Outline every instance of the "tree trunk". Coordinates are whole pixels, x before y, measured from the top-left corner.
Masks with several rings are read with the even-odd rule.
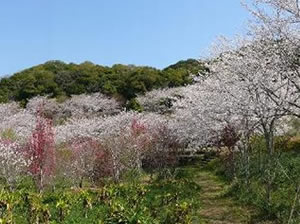
[[[266,195],[266,199],[269,205],[271,201],[272,182],[272,165],[274,150],[274,119],[270,124],[268,128],[264,125],[263,126],[264,131],[265,143],[268,155],[267,164],[267,178]]]
[[[269,136],[269,138],[267,144],[268,156],[269,154],[268,161],[268,169],[267,186],[267,200],[269,204],[271,200],[272,182],[272,163],[273,159],[272,157],[274,153],[274,146],[273,139],[273,135],[272,132]]]

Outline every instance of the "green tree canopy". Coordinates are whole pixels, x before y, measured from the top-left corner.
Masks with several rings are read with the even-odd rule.
[[[76,94],[100,92],[110,95],[120,96],[126,100],[134,99],[138,94],[142,94],[153,89],[157,88],[181,86],[191,83],[191,74],[197,71],[205,69],[203,65],[196,60],[190,59],[186,61],[181,61],[162,70],[146,66],[125,65],[117,64],[110,67],[93,64],[92,62],[86,62],[79,64],[70,63],[68,64],[61,61],[49,61],[43,64],[35,66],[17,73],[9,77],[2,78],[0,81],[0,102],[5,102],[13,100],[26,103],[31,98],[38,95],[48,95],[52,97],[70,96]]]

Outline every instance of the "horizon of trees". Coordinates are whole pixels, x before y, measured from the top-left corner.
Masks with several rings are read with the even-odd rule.
[[[24,105],[32,98],[36,96],[43,96],[47,95],[51,97],[62,98],[85,93],[90,94],[90,93],[101,92],[107,95],[115,97],[122,101],[126,101],[136,97],[139,94],[143,94],[148,91],[159,88],[183,86],[192,83],[192,79],[191,74],[198,75],[199,71],[206,71],[204,64],[194,59],[188,59],[169,66],[161,70],[147,66],[142,66],[115,64],[111,67],[94,64],[90,62],[86,62],[79,64],[70,63],[68,64],[61,61],[51,61],[26,69],[11,76],[0,79],[0,103],[5,103],[11,101],[18,101]]]

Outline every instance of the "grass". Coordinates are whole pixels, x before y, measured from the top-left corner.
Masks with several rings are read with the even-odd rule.
[[[111,183],[99,188],[67,189],[61,189],[54,192],[48,191],[41,194],[25,189],[21,189],[15,192],[10,192],[2,190],[0,200],[0,223],[103,223],[156,224],[162,223],[169,224],[183,223],[196,224],[218,224],[267,223],[257,219],[259,211],[255,208],[241,204],[235,197],[230,196],[229,189],[232,189],[230,184],[219,176],[215,175],[213,171],[203,168],[201,162],[194,163],[177,168],[176,175],[168,178],[159,178],[151,179],[148,175],[144,175],[139,178],[133,179],[128,179],[120,183],[116,184]]]
[[[110,223],[112,224],[117,223],[132,224],[137,223],[152,224],[167,223],[165,224],[186,223],[190,223],[192,219],[193,211],[199,208],[200,201],[198,200],[200,192],[199,186],[192,180],[187,178],[184,170],[180,170],[177,176],[166,178],[151,179],[143,177],[135,180],[129,179],[117,184],[111,183],[99,188],[65,189],[58,189],[55,191],[46,191],[41,194],[27,189],[20,189],[14,192],[10,192],[4,189],[0,190],[0,223],[75,223]]]
[[[252,216],[255,214],[255,210],[249,207],[243,206],[231,197],[226,196],[226,193],[230,186],[221,178],[217,176],[203,167],[201,163],[196,163],[192,166],[188,166],[184,168],[188,171],[192,177],[193,181],[200,186],[200,194],[198,200],[202,202],[199,209],[194,211],[194,215],[195,219],[192,223],[208,224],[216,224],[220,223],[224,224],[247,223],[251,223]]]
[[[249,166],[249,175],[247,180],[246,178],[243,166],[237,166],[236,178],[232,179],[227,175],[226,168],[220,159],[216,159],[210,162],[207,167],[208,173],[204,175],[204,178],[208,178],[211,173],[216,174],[219,181],[227,186],[224,194],[225,198],[230,199],[235,202],[235,205],[243,205],[248,207],[249,214],[249,218],[247,222],[252,223],[299,223],[300,219],[299,201],[295,201],[296,195],[296,189],[299,183],[300,163],[299,153],[287,151],[289,152],[278,152],[270,163],[272,162],[272,166],[268,165],[268,155],[261,154],[259,157],[255,154],[251,155]],[[266,181],[269,171],[272,175],[272,183],[270,192],[270,196],[268,199],[266,191],[267,187]],[[207,187],[208,191],[212,191],[211,187]],[[211,183],[207,185],[212,185],[211,181],[205,181]],[[243,215],[248,213],[242,211]],[[222,203],[226,206],[226,201]],[[291,212],[293,207],[295,212]],[[205,185],[199,183],[202,187]],[[204,200],[202,204],[206,204]],[[235,214],[233,210],[231,214]]]

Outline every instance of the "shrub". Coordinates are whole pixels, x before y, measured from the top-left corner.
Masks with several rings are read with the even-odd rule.
[[[150,141],[149,147],[145,150],[143,154],[142,165],[145,170],[152,172],[158,171],[162,171],[167,168],[173,168],[177,165],[178,161],[178,153],[181,146],[177,141],[176,137],[172,135],[172,131],[164,124],[159,124],[155,127],[152,127],[150,135],[151,143]]]
[[[95,183],[101,180],[106,177],[112,177],[113,173],[112,161],[112,157],[108,150],[105,149],[100,142],[94,139],[90,138],[79,138],[72,140],[71,139],[67,145],[66,153],[69,155],[70,160],[70,164],[66,164],[65,168],[69,170],[70,177],[82,187],[85,179],[89,181]],[[68,149],[70,153],[67,153]]]
[[[127,102],[126,107],[127,110],[131,110],[139,112],[142,112],[143,111],[143,107],[141,105],[137,100],[136,98],[133,98],[131,99]]]

